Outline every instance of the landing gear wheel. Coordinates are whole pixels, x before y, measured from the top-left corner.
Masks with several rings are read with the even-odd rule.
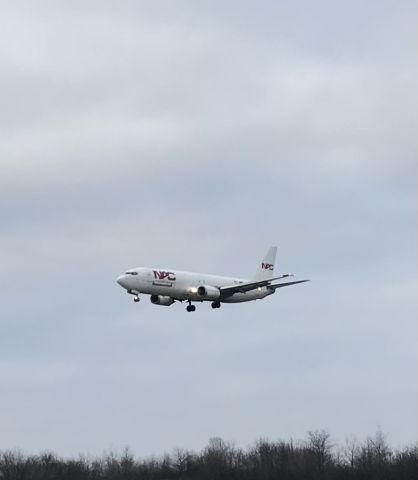
[[[196,306],[190,304],[190,305],[187,306],[186,309],[188,312],[192,312],[196,310]]]
[[[133,302],[139,302],[140,300],[141,299],[137,296],[135,296],[133,300],[135,301]]]
[[[213,309],[219,308],[221,307],[221,303],[217,301],[213,301],[211,305]]]

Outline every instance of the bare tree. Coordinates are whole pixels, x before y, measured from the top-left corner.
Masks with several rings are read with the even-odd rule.
[[[330,435],[327,431],[323,430],[318,430],[314,431],[308,431],[308,448],[314,456],[317,469],[321,472],[326,464],[331,458],[331,451],[332,445],[330,441]]]
[[[359,443],[357,439],[354,435],[351,436],[346,438],[344,447],[343,448],[343,453],[345,461],[349,464],[352,469],[355,465],[355,461],[359,453],[360,449]]]

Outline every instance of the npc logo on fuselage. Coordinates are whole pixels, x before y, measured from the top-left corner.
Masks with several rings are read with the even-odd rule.
[[[264,263],[263,261],[262,265],[262,269],[270,270],[273,271],[274,267],[274,265],[269,263]]]
[[[156,270],[153,270],[154,278],[158,280],[162,280],[175,281],[176,279],[176,277],[174,273],[172,272]]]

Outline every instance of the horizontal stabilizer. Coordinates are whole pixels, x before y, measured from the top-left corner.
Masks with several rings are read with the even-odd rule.
[[[275,290],[278,288],[289,286],[301,283],[307,282],[310,280],[298,280],[300,281],[295,281],[283,283],[273,285],[269,285],[268,284],[267,289],[271,290]]]

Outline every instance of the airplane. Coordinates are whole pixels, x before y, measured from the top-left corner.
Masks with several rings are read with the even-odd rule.
[[[116,279],[117,283],[134,296],[134,302],[140,302],[139,294],[150,295],[150,300],[153,305],[169,306],[176,302],[189,302],[186,308],[188,312],[196,311],[196,306],[191,302],[199,302],[210,301],[213,309],[220,308],[221,303],[235,303],[251,301],[264,298],[274,293],[279,288],[306,282],[310,280],[300,280],[281,283],[271,283],[294,275],[289,273],[274,277],[274,269],[277,247],[273,246],[268,251],[259,266],[254,276],[249,279],[236,278],[168,269],[139,267],[130,269]]]

